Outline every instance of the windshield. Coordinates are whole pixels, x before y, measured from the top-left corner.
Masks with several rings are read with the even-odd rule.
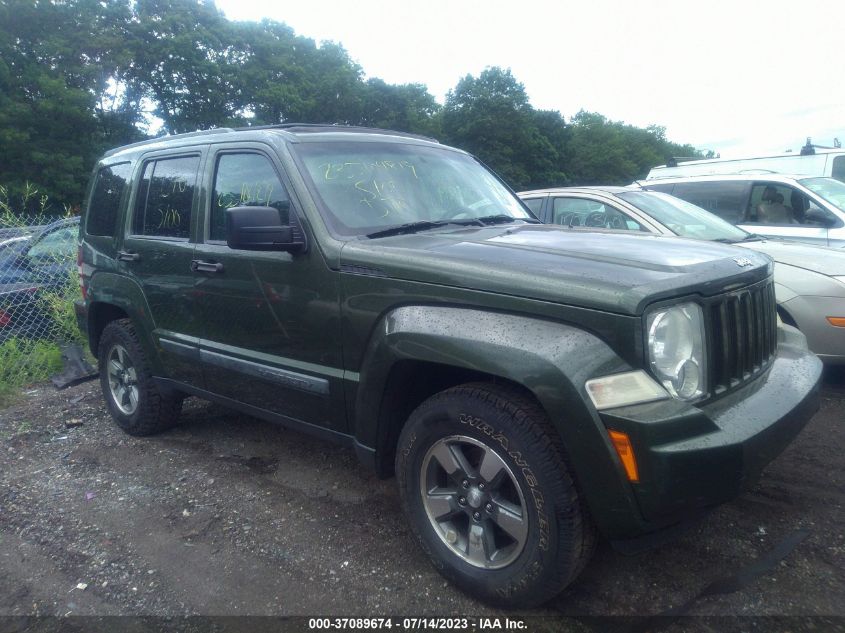
[[[361,235],[408,223],[459,220],[504,215],[515,219],[534,220],[517,199],[497,178],[470,156],[450,149],[424,146],[410,143],[372,142],[332,142],[328,143],[304,143],[294,146],[316,190],[330,226],[337,233],[344,235]]]
[[[704,240],[740,241],[751,235],[702,208],[668,194],[648,191],[631,191],[616,194],[621,198],[655,219],[678,235],[690,238]]]
[[[832,178],[819,177],[817,178],[808,178],[799,180],[800,183],[827,201],[841,210],[845,212],[845,183]]]

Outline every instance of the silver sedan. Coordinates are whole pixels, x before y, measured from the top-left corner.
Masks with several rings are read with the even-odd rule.
[[[667,194],[630,187],[583,187],[579,188],[559,188],[522,192],[518,194],[539,219],[578,230],[601,231],[636,231],[724,242],[765,253],[775,261],[775,287],[779,318],[801,330],[807,338],[809,346],[826,364],[845,364],[845,251],[835,249],[762,237],[742,230],[701,208]]]

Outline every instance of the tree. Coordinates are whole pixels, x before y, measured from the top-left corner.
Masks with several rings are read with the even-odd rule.
[[[484,70],[477,79],[467,74],[447,96],[442,117],[442,131],[446,141],[476,155],[488,164],[516,189],[533,187],[551,181],[564,182],[567,178],[559,166],[560,154],[547,135],[553,131],[555,139],[561,131],[554,131],[554,116],[548,113],[539,114],[531,107],[523,85],[516,80],[509,70],[493,67]]]
[[[433,137],[439,136],[439,120],[437,116],[441,107],[423,84],[390,85],[380,79],[374,78],[367,81],[364,89],[361,115],[358,123],[362,125],[421,134]]]
[[[111,77],[116,74],[116,56],[112,52],[128,14],[128,4],[117,2],[102,4],[94,0],[67,0],[61,3],[18,0],[0,0],[0,156],[0,180],[8,189],[12,198],[20,197],[29,182],[43,195],[49,196],[59,211],[62,204],[77,205],[81,203],[93,158],[102,151],[104,139],[115,136],[120,127],[114,113],[103,109],[98,97],[106,92]],[[34,207],[19,211],[32,213]]]
[[[689,145],[683,146],[669,142],[665,137],[665,129],[658,126],[641,128],[610,120],[598,113],[580,111],[570,122],[570,137],[567,151],[569,159],[571,181],[577,185],[608,184],[624,185],[646,176],[651,167],[665,162],[665,156],[678,155],[697,156],[696,150]]]

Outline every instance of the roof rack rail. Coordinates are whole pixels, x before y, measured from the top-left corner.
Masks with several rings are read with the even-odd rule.
[[[224,127],[197,131],[172,135],[168,135],[152,138],[108,150],[104,155],[104,158],[125,150],[153,144],[164,140],[188,138],[196,136],[224,133],[231,133],[236,130],[232,128]]]
[[[273,129],[286,130],[290,130],[298,128],[304,132],[308,131],[317,132],[324,131],[328,132],[337,130],[363,132],[374,134],[390,135],[414,138],[432,142],[439,143],[437,139],[423,135],[400,131],[360,126],[325,123],[284,123],[277,124],[250,126],[234,128],[235,131],[261,130],[269,130]]]

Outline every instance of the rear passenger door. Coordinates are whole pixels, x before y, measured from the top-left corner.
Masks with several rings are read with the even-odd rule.
[[[197,387],[203,387],[203,377],[198,361],[198,345],[201,332],[194,290],[194,274],[190,268],[195,244],[192,239],[199,200],[197,180],[204,157],[203,149],[183,149],[146,155],[137,167],[135,187],[130,201],[131,209],[122,242],[117,248],[118,269],[141,286],[154,327],[151,336],[160,349],[166,376]]]
[[[306,252],[293,254],[279,251],[253,251],[230,249],[227,244],[226,209],[238,206],[269,206],[278,209],[286,224],[288,219],[305,235],[305,228],[297,213],[297,202],[289,197],[289,182],[272,149],[259,143],[216,144],[204,172],[210,195],[204,207],[204,220],[196,252],[198,309],[205,328],[200,353],[209,392],[297,421],[345,432],[346,427],[343,393],[339,298],[336,274],[330,270],[313,242]]]

